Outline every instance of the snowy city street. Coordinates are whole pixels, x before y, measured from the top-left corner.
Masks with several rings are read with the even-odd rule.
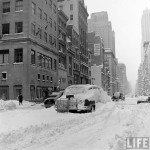
[[[54,107],[46,109],[42,104],[37,104],[31,103],[24,101],[23,105],[19,106],[17,100],[12,102],[16,104],[16,108],[11,110],[9,109],[2,109],[0,112],[0,150],[34,150],[32,149],[40,150],[63,150],[61,149],[70,150],[126,150],[126,137],[134,136],[135,137],[150,137],[150,131],[149,127],[150,117],[150,106],[148,103],[142,104],[137,104],[137,100],[144,99],[141,97],[137,98],[128,98],[123,102],[109,102],[105,104],[99,102],[96,107],[96,111],[92,113],[59,113],[55,111]]]

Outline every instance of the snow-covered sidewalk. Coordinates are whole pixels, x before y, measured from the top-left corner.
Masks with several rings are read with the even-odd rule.
[[[46,109],[40,105],[36,105],[33,107],[34,109],[23,106],[17,106],[17,109],[9,111],[4,111],[0,112],[0,149],[5,150],[34,150],[32,149],[41,150],[63,150],[61,149],[70,150],[100,150],[98,149],[107,150],[125,150],[126,141],[126,137],[133,136],[141,136],[150,137],[150,131],[149,127],[150,119],[150,104],[143,104],[137,105],[136,103],[137,99],[128,99],[124,102],[116,102],[118,103],[110,102],[105,104],[99,103],[95,112],[91,113],[57,113],[54,109],[54,107]],[[31,106],[31,104],[28,105]]]

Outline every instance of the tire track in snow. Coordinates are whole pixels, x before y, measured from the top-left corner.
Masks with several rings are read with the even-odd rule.
[[[72,119],[67,120],[61,119],[51,124],[43,124],[34,126],[30,126],[27,128],[21,128],[12,132],[8,134],[1,134],[0,137],[0,149],[11,150],[19,150],[34,146],[35,145],[43,145],[53,143],[53,142],[58,140],[61,137],[67,132],[69,131],[70,132],[73,134],[75,132],[81,132],[79,131],[85,128],[85,127],[88,128],[88,126],[92,126],[94,123],[94,121],[91,123],[90,124],[89,120],[95,120],[100,114],[107,115],[108,112],[103,112],[104,106],[103,109],[97,109],[99,110],[95,112],[90,114],[77,114],[77,117]],[[108,110],[110,109],[109,107]]]

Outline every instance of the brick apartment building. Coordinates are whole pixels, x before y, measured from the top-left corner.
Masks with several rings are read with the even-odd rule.
[[[55,88],[58,84],[58,75],[57,68],[58,64],[57,37],[57,0],[2,0],[0,2],[0,29],[1,33],[0,42],[0,97],[3,97],[7,99],[14,99],[18,96],[19,92],[22,92],[24,99],[28,100],[37,99],[41,99],[46,96],[47,96],[50,90]]]

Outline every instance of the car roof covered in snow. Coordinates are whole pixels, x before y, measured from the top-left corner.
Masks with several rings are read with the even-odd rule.
[[[96,85],[84,84],[78,84],[76,85],[71,85],[66,88],[70,88],[77,87],[82,87],[86,89],[90,88],[91,87],[96,87],[100,88]]]

